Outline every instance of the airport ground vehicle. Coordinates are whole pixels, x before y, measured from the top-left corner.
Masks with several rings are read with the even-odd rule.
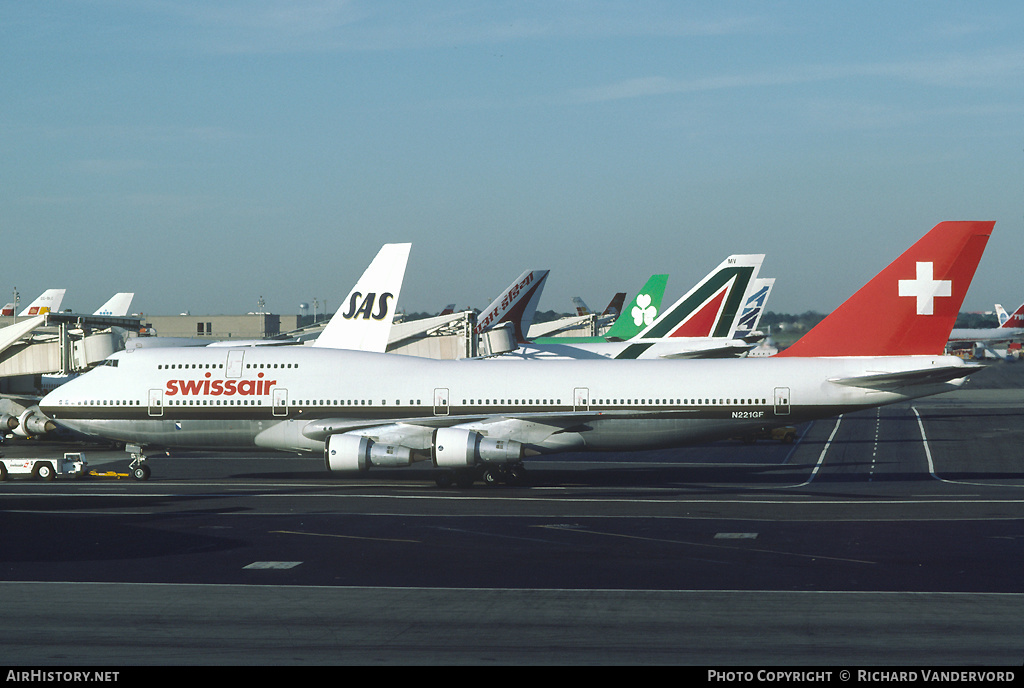
[[[797,429],[793,426],[782,426],[784,427],[766,428],[745,435],[741,438],[744,442],[751,443],[755,442],[759,439],[766,439],[775,440],[786,444],[795,442],[797,435]]]
[[[34,479],[48,481],[54,480],[58,474],[71,476],[75,478],[82,478],[87,473],[87,462],[84,454],[79,452],[64,453],[63,458],[57,460],[43,459],[28,459],[20,458],[12,459],[0,458],[0,481],[6,480],[8,476],[23,475],[31,475]]]

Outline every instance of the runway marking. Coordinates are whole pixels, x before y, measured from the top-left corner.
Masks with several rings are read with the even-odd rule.
[[[682,545],[714,549],[721,549],[733,551],[740,549],[744,551],[816,560],[838,561],[873,565],[877,563],[872,561],[810,554],[803,554],[767,549],[730,546],[688,541],[646,537],[599,531],[575,527],[571,527],[547,525],[540,525],[535,527],[566,531],[575,533],[595,535],[634,540]]]
[[[912,406],[912,410],[916,416],[922,440],[928,468],[931,477],[942,482],[951,483],[949,481],[939,477],[935,472],[933,459],[926,433],[921,416],[917,408]]]
[[[814,468],[808,478],[804,483],[799,484],[787,487],[803,487],[809,485],[813,480],[822,466],[826,455],[837,433],[843,417],[842,415],[837,417],[835,425],[819,456],[819,458]]]
[[[257,561],[242,568],[244,569],[257,570],[280,569],[291,569],[301,564],[303,562],[273,561]]]
[[[268,531],[273,534],[284,534],[301,535],[317,537],[325,537],[347,539],[388,542],[399,542],[419,544],[422,541],[416,540],[397,539],[387,538],[379,538],[358,536],[320,533],[315,533],[296,531],[282,530]]]
[[[872,482],[877,465],[877,459],[879,446],[879,442],[881,418],[881,406],[876,411],[876,420],[874,440],[872,452],[871,464],[869,469],[868,482]]]

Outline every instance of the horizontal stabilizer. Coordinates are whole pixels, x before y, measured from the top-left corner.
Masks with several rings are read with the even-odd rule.
[[[873,389],[882,391],[902,389],[910,385],[919,385],[938,384],[963,378],[983,368],[982,366],[959,366],[953,367],[946,366],[942,367],[922,369],[898,372],[880,373],[846,378],[835,378],[828,381],[836,384],[853,387]]]

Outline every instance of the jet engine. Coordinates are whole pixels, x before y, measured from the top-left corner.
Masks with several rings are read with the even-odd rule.
[[[332,471],[365,472],[370,466],[387,467],[408,466],[412,461],[412,449],[403,446],[379,443],[368,437],[348,433],[330,435],[325,445],[325,463],[327,468]]]
[[[34,407],[24,411],[18,418],[18,426],[14,430],[15,434],[26,437],[30,437],[47,433],[56,429],[56,424],[49,418],[40,412],[38,408]]]
[[[5,413],[0,414],[0,435],[8,434],[6,432],[16,429],[19,424],[18,417]]]
[[[488,438],[478,432],[461,428],[438,428],[433,434],[433,459],[436,467],[465,468],[473,466],[478,462],[491,463],[517,463],[523,458],[523,448],[521,443],[514,440]]]

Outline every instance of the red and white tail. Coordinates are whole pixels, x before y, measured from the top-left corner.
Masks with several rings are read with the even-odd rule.
[[[476,333],[480,334],[504,322],[513,322],[517,341],[524,342],[534,317],[549,270],[526,270],[516,280],[483,311],[478,316]]]
[[[1024,303],[1017,310],[1007,317],[1006,321],[1001,324],[999,328],[1008,329],[1024,328]]]
[[[995,223],[990,221],[951,221],[940,223],[816,326],[777,356],[852,356],[937,355],[942,353]]]

